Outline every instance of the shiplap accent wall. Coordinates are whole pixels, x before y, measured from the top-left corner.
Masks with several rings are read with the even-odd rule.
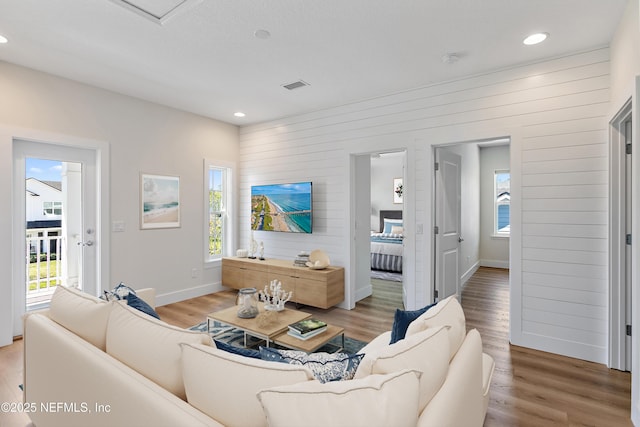
[[[243,127],[240,132],[240,207],[241,243],[249,240],[250,185],[312,180],[314,184],[314,232],[311,236],[263,232],[255,233],[257,241],[264,241],[267,256],[293,258],[299,249],[322,248],[328,252],[333,263],[347,267],[347,299],[352,298],[357,285],[349,270],[352,231],[350,200],[357,190],[351,187],[350,155],[398,148],[407,150],[405,209],[406,292],[410,309],[432,301],[432,166],[434,145],[510,136],[511,140],[512,202],[511,272],[511,341],[516,344],[599,362],[607,362],[607,187],[608,183],[607,134],[610,65],[608,48],[601,48],[549,60],[366,100],[258,125]],[[354,301],[347,301],[344,306],[353,306]]]

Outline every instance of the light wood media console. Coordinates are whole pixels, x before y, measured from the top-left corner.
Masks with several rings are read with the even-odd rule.
[[[248,287],[254,287],[261,290],[273,280],[279,280],[286,291],[293,291],[292,301],[297,303],[325,309],[344,301],[344,268],[331,266],[321,270],[313,270],[306,267],[294,266],[292,260],[268,259],[263,260],[234,257],[227,257],[222,259],[222,285],[237,289]]]

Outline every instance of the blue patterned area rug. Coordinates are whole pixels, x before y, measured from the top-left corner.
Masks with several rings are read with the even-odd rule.
[[[240,330],[224,324],[217,322],[211,322],[211,326],[209,331],[210,335],[215,336],[215,339],[240,348],[244,347],[244,333]],[[355,354],[367,344],[365,342],[350,338],[345,335],[345,342],[343,352],[350,354]],[[337,336],[324,346],[318,349],[317,352],[335,352],[337,348],[341,345],[341,338]],[[247,335],[247,347],[252,348],[256,348],[260,345],[264,345],[264,340]],[[205,332],[207,327],[206,321],[189,328],[191,330]]]

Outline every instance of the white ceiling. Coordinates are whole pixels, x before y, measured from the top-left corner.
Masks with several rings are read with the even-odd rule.
[[[0,47],[0,59],[136,97],[240,125],[255,123],[329,107],[569,53],[608,45],[628,0],[210,0],[194,1],[182,10],[174,11],[162,25],[116,4],[118,0],[0,0],[0,34],[11,40]],[[540,31],[550,33],[549,39],[540,45],[526,47],[521,42],[527,34]],[[163,13],[184,0],[132,0],[148,6],[156,5]],[[281,86],[300,79],[311,85],[289,92]],[[460,60],[452,64],[442,63],[442,56],[448,53],[458,53]],[[269,30],[271,37],[264,40],[253,35],[259,29]],[[232,115],[236,111],[246,112],[246,118],[238,119]]]

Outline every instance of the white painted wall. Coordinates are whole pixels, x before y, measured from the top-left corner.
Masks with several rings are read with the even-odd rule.
[[[403,204],[395,204],[393,201],[393,178],[402,178],[403,174],[403,160],[404,156],[401,152],[393,155],[386,155],[371,158],[371,231],[382,232],[379,229],[379,212],[382,210],[403,210]]]
[[[18,137],[25,132],[21,129],[36,129],[42,134],[98,140],[110,144],[111,215],[103,221],[125,221],[125,232],[112,233],[109,271],[111,286],[122,280],[136,287],[154,286],[157,290],[160,304],[209,293],[220,287],[219,265],[204,266],[203,261],[203,158],[238,161],[238,130],[235,126],[117,94],[0,61],[0,124]],[[160,230],[139,230],[139,176],[141,172],[180,176],[182,212],[181,228]],[[11,342],[12,317],[11,238],[11,209],[5,209],[5,215],[0,216],[0,268],[3,279],[0,283],[0,346]],[[10,137],[0,139],[0,203],[11,207],[12,145]],[[197,268],[197,277],[191,278],[191,268]]]
[[[496,170],[510,170],[510,156],[508,144],[503,146],[485,147],[480,148],[480,265],[489,267],[504,268],[509,268],[509,237],[498,237],[494,235],[494,175]]]
[[[480,234],[480,168],[479,149],[477,143],[468,142],[441,148],[452,152],[461,156],[461,236],[464,240],[460,243],[459,275],[461,288],[477,269],[479,262]]]
[[[621,110],[627,100],[633,97],[633,119],[632,142],[634,149],[634,153],[638,153],[638,131],[640,131],[640,112],[638,106],[638,99],[640,92],[640,0],[628,0],[627,7],[611,41],[611,104],[608,118],[612,120],[616,113]],[[640,341],[637,334],[632,335],[632,352],[631,419],[635,425],[640,425]],[[635,237],[632,241],[632,301],[632,323],[636,329],[640,323],[640,292],[634,292],[639,289],[640,245]],[[632,230],[632,236],[640,236],[640,225],[637,220],[640,204],[640,176],[638,172],[640,168],[640,156],[632,155],[632,215],[633,219]]]
[[[598,250],[606,240],[607,182],[607,112],[609,108],[609,49],[603,48],[382,97],[248,127],[240,130],[240,220],[244,227],[241,241],[248,240],[249,187],[257,183],[314,180],[315,229],[313,235],[286,235],[262,232],[268,256],[293,258],[297,249],[321,247],[329,253],[333,264],[347,267],[347,289],[354,289],[350,269],[352,218],[348,202],[353,196],[350,184],[349,154],[407,148],[405,216],[405,258],[407,265],[407,306],[411,310],[432,300],[432,145],[505,137],[511,137],[512,204],[511,271],[511,341],[516,344],[600,362],[606,362],[607,308],[606,251]],[[592,245],[588,252],[574,245],[584,239]]]

